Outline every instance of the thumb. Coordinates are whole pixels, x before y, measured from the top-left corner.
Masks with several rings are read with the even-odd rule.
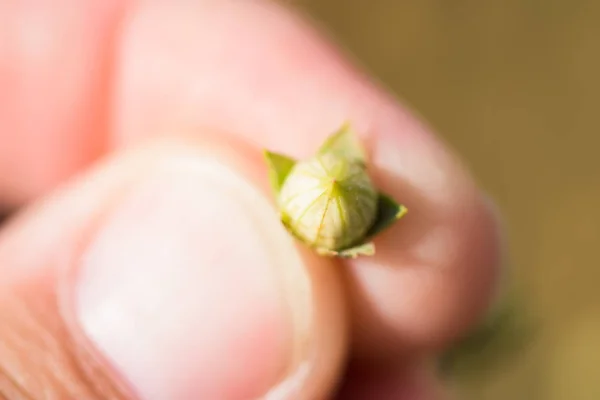
[[[0,264],[4,278],[0,288],[0,393],[16,393],[33,398],[140,399],[310,399],[326,397],[335,382],[345,348],[345,327],[339,280],[330,262],[301,252],[279,224],[278,218],[264,191],[264,173],[256,151],[213,139],[209,142],[156,142],[110,160],[64,189],[26,211],[0,234]]]

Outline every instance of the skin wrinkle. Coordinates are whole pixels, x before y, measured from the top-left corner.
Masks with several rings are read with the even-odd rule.
[[[12,399],[16,397],[26,399],[34,399],[33,397],[27,390],[23,385],[19,384],[5,368],[0,365],[0,395],[2,399]]]
[[[4,322],[0,328],[0,336],[3,340],[0,344],[0,392],[15,394],[8,398],[44,398],[53,399],[74,398],[119,400],[128,398],[122,389],[104,372],[104,368],[75,343],[59,314],[55,293],[49,290],[42,292],[44,285],[39,285],[40,291],[23,290],[23,293],[5,292],[0,307],[0,313]]]

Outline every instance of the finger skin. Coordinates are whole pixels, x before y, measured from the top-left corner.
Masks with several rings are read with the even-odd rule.
[[[127,2],[117,0],[83,1],[62,0],[54,1],[25,1],[10,0],[0,2],[0,116],[0,205],[11,208],[50,190],[98,157],[106,148],[107,129],[112,59],[116,29]]]
[[[119,54],[115,138],[125,145],[147,137],[169,135],[173,125],[190,132],[200,125],[233,131],[257,146],[299,157],[310,155],[324,139],[348,120],[363,139],[369,151],[371,171],[380,188],[408,206],[408,216],[376,240],[377,255],[346,263],[354,315],[354,341],[357,354],[387,356],[400,352],[443,347],[477,322],[493,297],[499,266],[499,233],[496,220],[469,173],[453,153],[435,135],[432,130],[357,70],[310,26],[281,7],[265,1],[224,1],[199,4],[144,3],[135,10],[124,31]]]
[[[215,138],[203,142],[159,141],[109,160],[47,199],[29,208],[0,233],[0,262],[4,279],[0,292],[5,297],[21,301],[19,308],[8,305],[0,310],[3,321],[6,312],[21,318],[41,311],[44,317],[32,329],[17,320],[9,328],[16,332],[30,329],[29,335],[23,335],[20,347],[9,346],[0,350],[12,352],[10,358],[0,357],[0,379],[20,377],[28,370],[28,353],[35,352],[51,360],[40,365],[34,377],[41,377],[57,372],[62,380],[46,382],[38,386],[24,382],[25,389],[39,395],[43,390],[69,393],[67,398],[131,398],[132,390],[116,368],[85,336],[75,315],[72,295],[75,276],[86,244],[109,216],[112,208],[134,184],[164,165],[171,163],[183,165],[201,157],[216,157],[234,165],[262,190],[268,190],[259,152]],[[346,349],[346,325],[340,280],[336,270],[328,261],[307,252],[303,257],[306,263],[302,268],[310,277],[310,287],[302,288],[302,275],[293,274],[283,282],[299,294],[303,313],[311,319],[309,336],[298,342],[288,372],[280,379],[288,378],[271,394],[273,399],[310,399],[325,398],[335,385],[342,366]],[[198,365],[190,354],[189,359],[181,358],[176,365],[164,365],[164,374],[184,373],[203,378],[223,369],[216,364]],[[251,354],[274,343],[261,343],[264,338],[251,334],[261,327],[249,326],[236,331],[240,341],[252,340],[257,342],[238,346]],[[105,397],[79,396],[97,387],[115,390]],[[256,374],[264,360],[257,356],[253,362],[246,362],[247,374]],[[228,384],[229,393],[238,393],[227,398],[239,398],[245,389],[234,385],[231,380]],[[172,390],[195,397],[193,387],[180,387]],[[198,333],[190,331],[185,339],[193,343]],[[203,372],[186,370],[187,365],[202,368]],[[221,361],[226,367],[232,361],[225,357]],[[260,315],[260,310],[247,310],[253,315]],[[74,361],[74,367],[66,364],[65,360]],[[172,385],[185,380],[173,379]],[[0,329],[0,343],[5,338]],[[190,353],[195,348],[190,343]],[[37,344],[41,337],[45,342]],[[57,342],[59,347],[51,348]]]

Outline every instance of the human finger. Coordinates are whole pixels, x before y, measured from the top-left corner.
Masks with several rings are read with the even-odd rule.
[[[312,399],[325,398],[335,385],[346,350],[346,328],[339,275],[329,261],[301,252],[279,223],[274,207],[264,192],[266,184],[258,152],[231,140],[204,134],[205,140],[163,140],[113,157],[54,194],[27,209],[0,232],[0,264],[2,272],[0,319],[0,391],[30,398],[147,399],[233,398]]]
[[[112,58],[118,24],[129,1],[115,0],[60,0],[51,2],[37,1],[0,1],[0,115],[0,209],[12,209],[49,191],[103,154],[107,147],[107,134]]]

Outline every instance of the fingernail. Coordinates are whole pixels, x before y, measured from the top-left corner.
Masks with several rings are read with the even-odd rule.
[[[262,194],[242,176],[223,163],[207,158],[163,168],[137,187],[116,207],[84,253],[78,276],[75,296],[77,317],[84,333],[98,350],[142,399],[250,399],[260,397],[283,377],[292,360],[294,336],[297,319],[283,284],[282,272],[293,267],[300,285],[307,277],[296,272],[302,269],[300,259],[290,239],[284,234],[274,211]]]

